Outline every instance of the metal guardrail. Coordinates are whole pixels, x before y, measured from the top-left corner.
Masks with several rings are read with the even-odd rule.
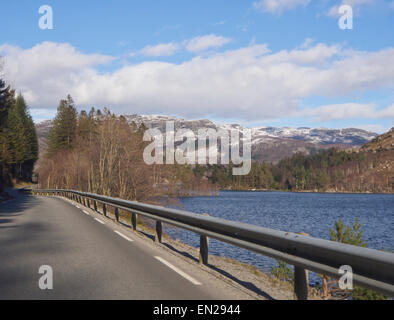
[[[29,190],[32,194],[63,196],[78,202],[97,211],[97,203],[102,203],[103,213],[107,217],[107,207],[110,206],[114,208],[115,221],[119,222],[119,209],[131,213],[131,226],[133,230],[137,230],[137,215],[145,216],[156,221],[156,241],[161,243],[162,235],[162,222],[200,234],[200,264],[208,264],[208,237],[212,238],[252,251],[283,261],[295,266],[294,290],[297,299],[308,299],[308,281],[307,270],[337,278],[342,276],[339,272],[339,267],[347,265],[352,268],[354,284],[382,293],[390,297],[394,297],[394,254],[390,253],[306,236],[290,232],[285,232],[252,225],[193,213],[189,212],[99,195],[70,190]]]

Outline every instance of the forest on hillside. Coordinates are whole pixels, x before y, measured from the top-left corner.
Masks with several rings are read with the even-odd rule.
[[[343,151],[334,149],[322,150],[313,155],[298,153],[289,158],[282,159],[278,164],[271,164],[254,162],[250,173],[245,176],[232,176],[230,166],[212,166],[208,168],[199,167],[195,168],[197,174],[209,176],[211,181],[218,184],[222,189],[249,190],[253,189],[262,190],[312,191],[327,192],[361,192],[384,193],[392,193],[394,186],[394,150],[366,151]]]
[[[129,124],[124,117],[114,115],[108,110],[100,111],[93,108],[88,112],[84,111],[78,113],[70,95],[65,100],[61,100],[58,109],[54,124],[49,134],[47,152],[39,162],[39,183],[41,188],[60,188],[71,189],[145,202],[154,201],[165,196],[174,197],[192,195],[207,195],[216,194],[218,188],[204,177],[199,177],[194,174],[192,167],[177,165],[147,165],[143,159],[143,152],[148,143],[143,142],[144,126],[139,127],[134,124]]]
[[[11,186],[14,182],[23,181],[31,181],[33,172],[34,165],[38,158],[38,142],[34,124],[32,118],[29,113],[25,100],[21,94],[16,95],[14,90],[0,77],[0,193],[7,186]]]

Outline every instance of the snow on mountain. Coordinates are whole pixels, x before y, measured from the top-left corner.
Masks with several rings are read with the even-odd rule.
[[[252,129],[252,159],[260,161],[276,162],[285,157],[288,157],[297,152],[302,152],[308,154],[317,150],[333,147],[346,148],[363,145],[378,136],[378,134],[359,129],[351,128],[342,129],[312,128],[301,127],[297,128],[285,127],[281,128],[277,127],[256,127]],[[206,119],[188,120],[172,116],[158,115],[123,115],[129,123],[133,122],[140,126],[142,123],[148,128],[152,128],[159,129],[164,135],[166,131],[166,123],[173,120],[176,130],[183,129],[187,129],[192,130],[196,136],[199,129],[232,130],[242,131],[244,128],[238,124],[218,124]],[[52,125],[52,121],[46,121],[36,125],[40,142],[41,151],[46,149],[46,141],[49,130]]]
[[[316,144],[327,145],[337,145],[360,146],[377,137],[377,134],[360,129],[353,128],[341,129],[313,128],[301,127],[297,128],[287,127],[280,128],[276,127],[256,127],[252,128],[252,138],[253,144],[272,141],[272,138],[292,139]],[[192,120],[187,120],[170,116],[150,115],[130,115],[125,117],[130,122],[134,122],[139,125],[143,123],[149,128],[157,128],[165,133],[165,125],[167,121],[173,121],[177,129],[183,128],[191,130],[196,133],[199,128],[208,128],[228,130],[238,130],[242,131],[243,127],[237,124],[229,124],[217,125],[211,121],[206,119]]]

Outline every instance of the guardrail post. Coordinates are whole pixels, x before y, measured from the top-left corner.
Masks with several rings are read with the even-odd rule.
[[[94,199],[93,203],[95,212],[96,211],[97,212],[98,211],[97,208],[97,203]]]
[[[134,213],[132,213],[131,218],[131,224],[133,231],[136,231],[137,229],[137,215]]]
[[[207,236],[201,235],[200,236],[200,247],[199,264],[202,265],[208,265],[208,254],[209,240]]]
[[[87,198],[87,205],[89,209],[91,208],[90,205],[90,200],[91,199]]]
[[[208,265],[208,261],[209,243],[209,239],[208,237],[204,235],[200,235],[200,245],[199,264],[202,265]],[[209,214],[205,213],[204,212],[203,216],[209,216]]]
[[[115,221],[118,222],[119,222],[119,210],[116,206],[115,211]]]
[[[294,290],[295,298],[298,300],[308,300],[308,293],[309,285],[308,274],[308,270],[305,269],[301,267],[295,266],[294,269]],[[309,236],[309,234],[305,233],[296,233],[305,236]]]
[[[295,266],[294,277],[295,277],[294,282],[294,289],[295,295],[297,300],[307,300],[308,298],[308,270],[306,270],[301,267],[299,267]]]
[[[106,205],[104,202],[102,206],[103,206],[103,214],[106,218],[107,214]]]
[[[155,238],[155,242],[160,243],[162,242],[162,222],[160,221],[156,221],[156,227]]]

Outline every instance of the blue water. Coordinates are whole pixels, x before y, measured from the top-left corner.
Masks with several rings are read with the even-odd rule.
[[[370,248],[379,249],[394,249],[394,195],[374,194],[331,194],[309,193],[265,192],[245,192],[223,191],[216,197],[199,197],[181,198],[181,208],[196,213],[208,213],[212,216],[261,226],[284,231],[297,232],[305,232],[316,238],[329,239],[329,229],[333,227],[335,220],[342,219],[346,225],[352,223],[358,218],[363,227],[363,237]],[[265,272],[269,272],[272,267],[277,264],[275,260],[264,256],[211,239],[209,246],[210,254],[227,256],[258,267]],[[194,247],[199,247],[199,236],[190,232],[179,229],[166,227],[166,233]],[[312,282],[317,281],[316,277],[312,275]]]

